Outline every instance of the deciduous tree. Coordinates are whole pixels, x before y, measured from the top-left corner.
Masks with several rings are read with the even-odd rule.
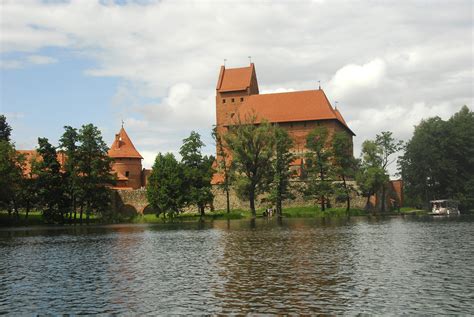
[[[346,133],[342,132],[336,132],[332,140],[332,148],[333,154],[332,171],[336,178],[340,179],[343,183],[335,183],[336,193],[346,201],[346,211],[349,213],[351,205],[351,194],[354,190],[353,186],[349,185],[347,181],[349,179],[354,179],[357,167],[357,161],[354,157],[352,151],[352,142]]]
[[[240,196],[249,200],[252,217],[256,217],[255,200],[258,194],[266,191],[272,179],[272,172],[271,163],[273,155],[274,139],[273,127],[268,122],[264,121],[257,124],[255,116],[248,116],[243,122],[239,118],[225,136],[225,140],[231,152],[236,179],[236,183],[237,192]]]
[[[327,179],[330,169],[330,163],[331,151],[328,145],[328,131],[326,127],[322,126],[318,126],[307,135],[307,146],[308,152],[306,157],[307,163],[307,186],[304,194],[308,197],[314,198],[320,202],[321,210],[324,211],[328,202],[328,196],[332,193],[331,184]]]
[[[290,169],[290,165],[294,159],[293,155],[290,151],[293,145],[293,142],[287,131],[277,125],[274,129],[274,155],[272,160],[273,176],[273,180],[270,187],[270,200],[275,204],[278,217],[282,218],[282,202],[286,199],[291,199],[295,197],[291,192],[290,180],[292,173]]]
[[[225,147],[224,142],[224,137],[218,132],[217,127],[213,127],[212,136],[215,142],[216,146],[216,172],[222,175],[222,183],[217,185],[225,192],[226,196],[226,209],[227,213],[230,213],[230,192],[232,179],[231,176],[232,165],[232,161],[228,152]]]

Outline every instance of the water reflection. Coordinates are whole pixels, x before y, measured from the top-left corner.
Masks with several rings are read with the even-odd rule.
[[[474,219],[470,217],[440,219],[420,218],[284,219],[280,224],[276,219],[258,219],[253,223],[247,220],[153,225],[119,225],[103,227],[20,229],[0,231],[0,314],[59,313],[91,314],[102,313],[198,314],[263,313],[379,313],[392,314],[471,313],[474,302]]]

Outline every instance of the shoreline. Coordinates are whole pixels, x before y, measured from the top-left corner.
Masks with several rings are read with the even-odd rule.
[[[142,226],[157,224],[190,223],[204,223],[216,220],[251,220],[252,218],[250,211],[244,210],[234,210],[229,213],[224,211],[207,212],[202,219],[198,213],[187,212],[178,215],[172,218],[163,218],[161,214],[158,218],[155,214],[141,214],[126,218],[118,218],[111,221],[108,221],[98,217],[91,218],[90,224],[75,222],[77,223],[52,224],[44,223],[41,214],[38,212],[30,214],[28,221],[24,222],[24,214],[20,214],[20,222],[8,224],[7,221],[15,221],[12,219],[8,219],[6,213],[0,213],[0,230],[4,231],[17,229],[21,230],[34,228],[49,229],[76,228],[95,228],[116,226],[116,227],[133,225]],[[427,216],[428,212],[424,210],[414,209],[407,210],[400,212],[373,213],[358,209],[351,209],[349,216],[344,208],[331,208],[323,212],[319,208],[311,207],[291,207],[283,210],[283,215],[282,219],[338,219],[350,217],[364,217],[368,218],[377,217],[384,217]],[[262,216],[263,210],[258,210],[256,219],[278,219],[277,214],[270,217]]]

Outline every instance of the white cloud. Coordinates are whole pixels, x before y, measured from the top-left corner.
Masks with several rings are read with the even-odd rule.
[[[333,93],[339,97],[343,97],[352,92],[367,89],[376,89],[385,75],[385,62],[379,58],[377,58],[363,65],[349,64],[336,71],[336,72],[329,84],[329,88]]]
[[[124,119],[128,130],[141,153],[176,150],[191,130],[198,130],[207,138],[215,117],[215,86],[220,66],[226,57],[228,67],[247,65],[249,54],[256,65],[257,75],[262,92],[278,92],[316,88],[319,79],[331,102],[338,100],[340,109],[357,136],[355,140],[356,148],[366,138],[372,138],[382,130],[392,130],[401,138],[408,138],[414,126],[421,118],[435,115],[450,116],[463,104],[473,105],[472,40],[472,1],[425,3],[404,1],[391,3],[379,2],[316,1],[284,2],[256,1],[151,1],[147,6],[131,2],[126,5],[117,5],[112,1],[73,1],[61,3],[47,3],[20,0],[2,2],[2,10],[0,46],[3,53],[20,52],[34,56],[46,47],[62,47],[94,61],[85,71],[85,75],[117,77],[122,80],[110,102],[110,108],[117,120]],[[12,60],[5,57],[1,62],[3,67],[23,67],[26,60]]]
[[[15,59],[0,59],[0,69],[17,69],[26,67],[32,65],[43,65],[55,63],[57,62],[57,59],[48,56],[36,55],[30,55],[23,58]]]

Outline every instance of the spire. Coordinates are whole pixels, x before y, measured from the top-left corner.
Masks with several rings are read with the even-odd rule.
[[[137,151],[128,135],[123,127],[123,120],[122,122],[122,126],[118,134],[116,134],[114,142],[110,148],[108,153],[110,158],[130,158],[143,159],[139,152]]]

